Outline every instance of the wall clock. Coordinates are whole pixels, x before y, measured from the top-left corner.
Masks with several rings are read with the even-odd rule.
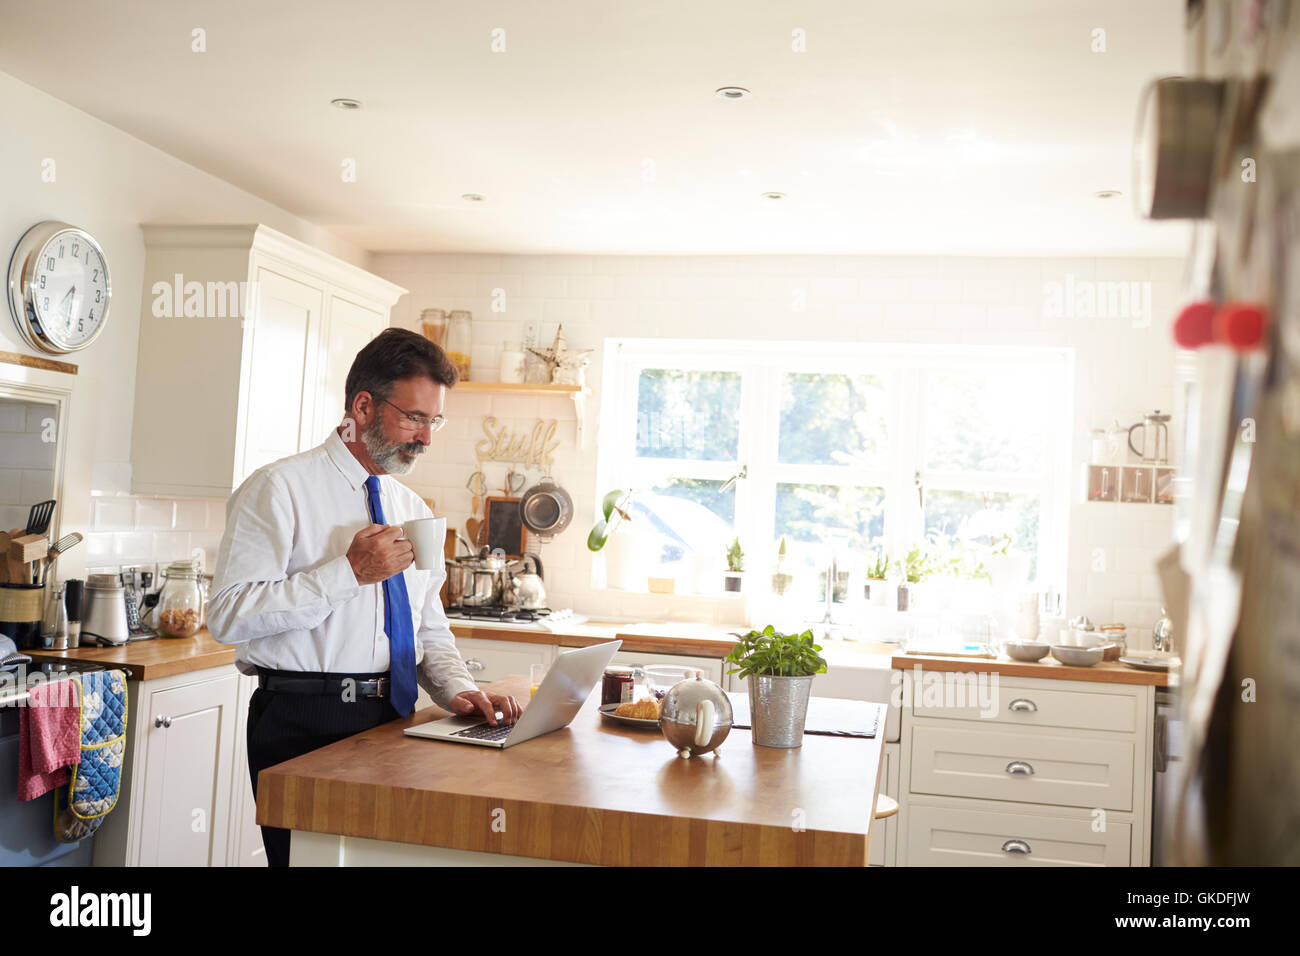
[[[11,258],[8,277],[8,295],[11,314],[20,333],[28,344],[41,351],[58,354],[74,352],[90,345],[104,329],[108,317],[112,292],[107,259],[99,243],[86,231],[63,222],[45,221],[31,227],[19,240]]]

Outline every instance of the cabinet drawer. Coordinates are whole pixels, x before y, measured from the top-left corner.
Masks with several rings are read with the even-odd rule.
[[[520,675],[528,678],[531,664],[549,664],[553,658],[554,648],[550,645],[465,638],[456,638],[456,645],[476,683],[489,683],[510,675]]]
[[[1012,808],[1003,811],[950,806],[930,806],[913,804],[908,809],[906,824],[908,828],[907,863],[911,866],[1128,866],[1130,862],[1131,824],[1107,822],[1105,832],[1094,832],[1092,820],[1021,813]]]
[[[981,688],[971,682],[967,684],[965,694],[943,693],[932,697],[945,699],[927,704],[925,686],[912,694],[913,714],[919,717],[960,719],[1025,726],[1044,726],[1132,733],[1138,728],[1138,699],[1133,693],[1036,688],[999,679],[996,684],[983,685],[985,698],[982,704],[978,692]],[[996,707],[992,706],[991,692],[996,688]]]
[[[1127,811],[1133,808],[1134,743],[1122,740],[1103,740],[1075,735],[1056,734],[1041,728],[1011,729],[977,729],[960,726],[916,726],[912,732],[911,792]]]

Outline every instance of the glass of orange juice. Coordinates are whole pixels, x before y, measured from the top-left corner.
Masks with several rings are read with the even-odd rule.
[[[548,670],[547,665],[535,663],[530,666],[530,699],[535,695],[545,677]]]

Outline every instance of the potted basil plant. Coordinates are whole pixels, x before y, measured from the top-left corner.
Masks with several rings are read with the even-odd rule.
[[[753,742],[757,745],[778,748],[796,748],[801,746],[813,676],[827,671],[827,663],[819,654],[821,647],[816,644],[811,629],[799,634],[781,634],[770,624],[761,631],[753,630],[742,636],[725,660],[733,666],[728,673],[741,675],[748,683]]]

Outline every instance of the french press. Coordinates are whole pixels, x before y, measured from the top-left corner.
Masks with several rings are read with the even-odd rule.
[[[1171,419],[1170,415],[1161,413],[1158,409],[1145,415],[1142,422],[1135,424],[1128,429],[1128,446],[1141,460],[1143,464],[1168,464],[1168,423]],[[1139,447],[1134,444],[1133,432],[1141,428],[1142,445]]]

